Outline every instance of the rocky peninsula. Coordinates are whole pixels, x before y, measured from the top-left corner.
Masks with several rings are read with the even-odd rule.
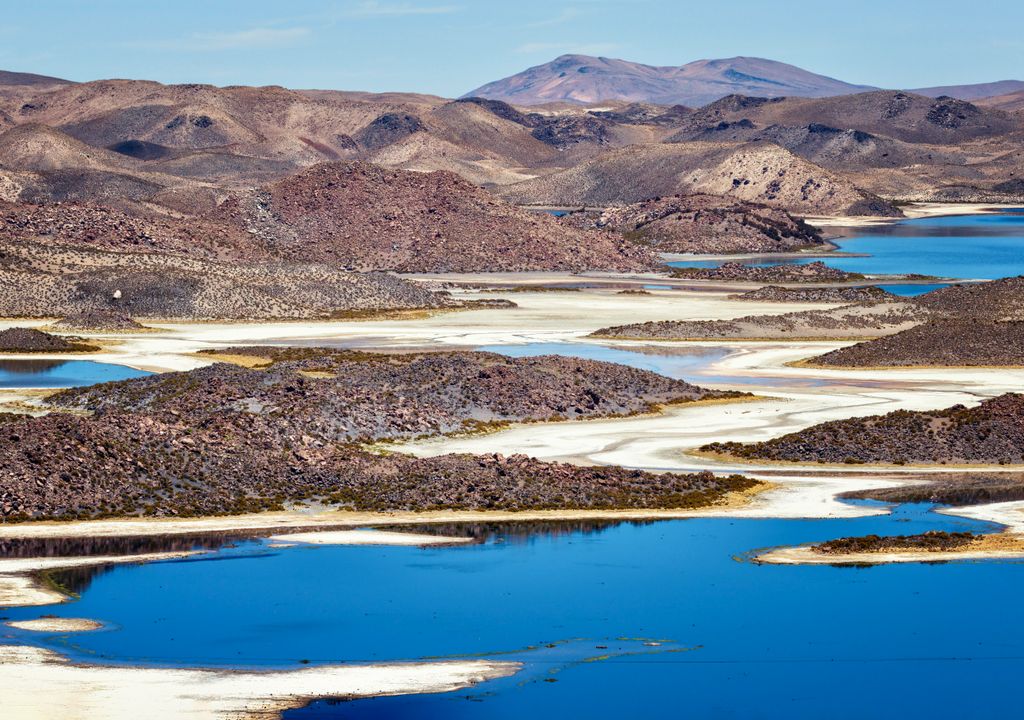
[[[477,510],[688,508],[721,502],[730,492],[748,490],[758,482],[737,476],[719,478],[711,474],[657,474],[614,467],[586,467],[542,462],[523,457],[452,455],[423,459],[375,452],[358,443],[451,432],[477,432],[511,422],[598,417],[650,411],[663,404],[732,397],[737,394],[707,391],[684,382],[617,365],[553,356],[515,360],[488,353],[435,353],[388,355],[303,349],[233,348],[228,356],[256,361],[263,369],[220,363],[196,370],[63,391],[49,398],[52,406],[79,413],[54,412],[39,418],[14,418],[0,426],[0,446],[8,449],[0,477],[0,506],[6,519],[63,519],[136,515],[211,515],[279,509],[301,503],[368,511],[451,509]]]
[[[763,442],[747,444],[733,442],[713,443],[701,447],[702,452],[725,455],[747,461],[762,460],[804,463],[875,464],[1015,465],[1024,463],[1024,395],[1008,393],[971,408],[959,405],[937,411],[915,411],[899,410],[883,415],[831,421]]]

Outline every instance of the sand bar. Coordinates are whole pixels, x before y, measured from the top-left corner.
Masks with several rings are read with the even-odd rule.
[[[25,646],[0,646],[0,684],[3,688],[3,717],[7,720],[37,720],[57,718],[65,720],[237,720],[244,718],[274,718],[285,710],[304,706],[314,699],[332,697],[358,697],[452,691],[515,673],[520,665],[508,662],[468,661],[331,666],[313,666],[296,670],[267,672],[106,666],[76,664],[51,651]]]
[[[71,632],[84,632],[99,629],[103,627],[102,623],[90,619],[57,617],[43,617],[37,619],[18,621],[9,621],[4,624],[12,628],[37,632],[54,632],[58,633]]]

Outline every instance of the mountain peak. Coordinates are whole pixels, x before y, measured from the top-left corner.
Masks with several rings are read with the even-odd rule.
[[[485,85],[466,94],[524,105],[558,102],[593,103],[605,100],[617,100],[663,104],[703,105],[730,94],[776,97],[781,96],[818,97],[855,93],[874,88],[847,83],[774,60],[745,56],[715,59],[703,59],[680,66],[652,66],[620,59],[564,53],[550,62],[529,68],[515,75]]]

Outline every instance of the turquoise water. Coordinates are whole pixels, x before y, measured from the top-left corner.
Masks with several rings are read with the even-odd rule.
[[[117,568],[93,577],[76,603],[6,612],[14,620],[53,614],[109,622],[109,630],[66,636],[10,632],[10,642],[33,641],[88,661],[163,665],[297,667],[307,664],[401,660],[500,653],[528,664],[521,675],[459,693],[332,704],[320,701],[288,718],[495,718],[550,717],[625,718],[667,713],[698,717],[910,717],[980,717],[974,704],[983,697],[987,716],[1010,713],[1018,701],[1014,676],[1024,669],[1024,624],[1014,622],[1011,599],[1022,589],[1022,566],[1014,563],[913,564],[867,568],[761,566],[742,559],[753,548],[824,540],[842,535],[912,533],[930,529],[986,531],[990,525],[930,513],[926,506],[903,506],[893,515],[844,520],[697,519],[639,524],[444,528],[446,532],[478,534],[481,544],[429,549],[311,546],[272,548],[262,541],[243,541],[203,558]]]
[[[903,296],[915,296],[947,287],[949,286],[945,284],[897,284],[891,285],[884,284],[876,286],[893,294]]]
[[[964,279],[993,279],[1024,274],[1024,208],[997,215],[957,216],[907,220],[884,225],[856,228],[856,236],[835,241],[841,252],[863,254],[867,257],[838,257],[824,258],[829,265],[843,270],[867,274],[916,274]],[[754,259],[742,262],[753,265],[782,264],[803,264],[823,259],[819,257],[764,261]],[[697,262],[679,261],[668,264],[680,267],[713,267],[721,262]]]
[[[86,386],[94,384],[144,376],[150,373],[120,365],[80,360],[44,360],[36,359],[22,360],[0,359],[0,388],[56,388]]]

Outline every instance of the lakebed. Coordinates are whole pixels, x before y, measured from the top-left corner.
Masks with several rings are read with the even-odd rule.
[[[469,293],[476,297],[509,297],[517,309],[479,309],[409,321],[253,324],[158,324],[154,333],[114,338],[95,359],[153,371],[189,369],[210,362],[195,351],[248,343],[305,344],[390,348],[471,347],[518,355],[554,353],[622,362],[715,388],[754,392],[748,402],[671,407],[659,414],[582,422],[514,426],[498,433],[404,443],[391,448],[423,456],[453,451],[517,453],[584,464],[616,464],[652,470],[741,470],[772,485],[741,503],[689,512],[356,514],[301,511],[234,518],[37,523],[0,527],[0,539],[161,535],[216,531],[229,534],[221,547],[196,546],[145,564],[83,561],[77,573],[52,577],[79,596],[74,602],[3,610],[16,623],[52,616],[96,620],[102,627],[86,632],[6,629],[0,673],[27,693],[65,685],[91,717],[128,715],[139,701],[124,685],[159,688],[187,681],[211,690],[197,699],[156,693],[170,718],[285,711],[289,717],[518,717],[543,710],[609,718],[668,711],[683,701],[696,717],[819,716],[823,706],[835,717],[904,716],[911,712],[970,717],[1008,711],[1024,636],[997,613],[964,613],[951,625],[947,615],[976,595],[1020,589],[1020,565],[1007,559],[934,565],[904,562],[865,569],[755,563],[765,548],[796,547],[843,536],[948,530],[984,533],[1021,523],[1018,502],[937,513],[929,506],[838,501],[837,492],[898,484],[954,468],[874,468],[739,464],[687,452],[712,440],[759,441],[827,420],[903,409],[931,409],[983,399],[1021,388],[1024,370],[974,369],[837,370],[794,366],[792,362],[842,346],[845,341],[648,343],[585,338],[601,326],[655,319],[719,319],[829,306],[736,302],[721,291],[651,290],[641,297],[606,288],[563,292]],[[437,538],[371,538],[369,545],[299,542],[282,531],[395,526]],[[881,667],[921,685],[948,677],[951,692],[914,698],[872,681]],[[373,663],[346,667],[369,672],[358,684],[338,674],[338,662]],[[310,700],[366,694],[399,695],[335,704]],[[225,694],[253,702],[221,707],[210,698]],[[486,681],[476,691],[421,695]],[[870,684],[874,692],[850,696],[851,684]],[[722,689],[740,683],[747,701]]]

